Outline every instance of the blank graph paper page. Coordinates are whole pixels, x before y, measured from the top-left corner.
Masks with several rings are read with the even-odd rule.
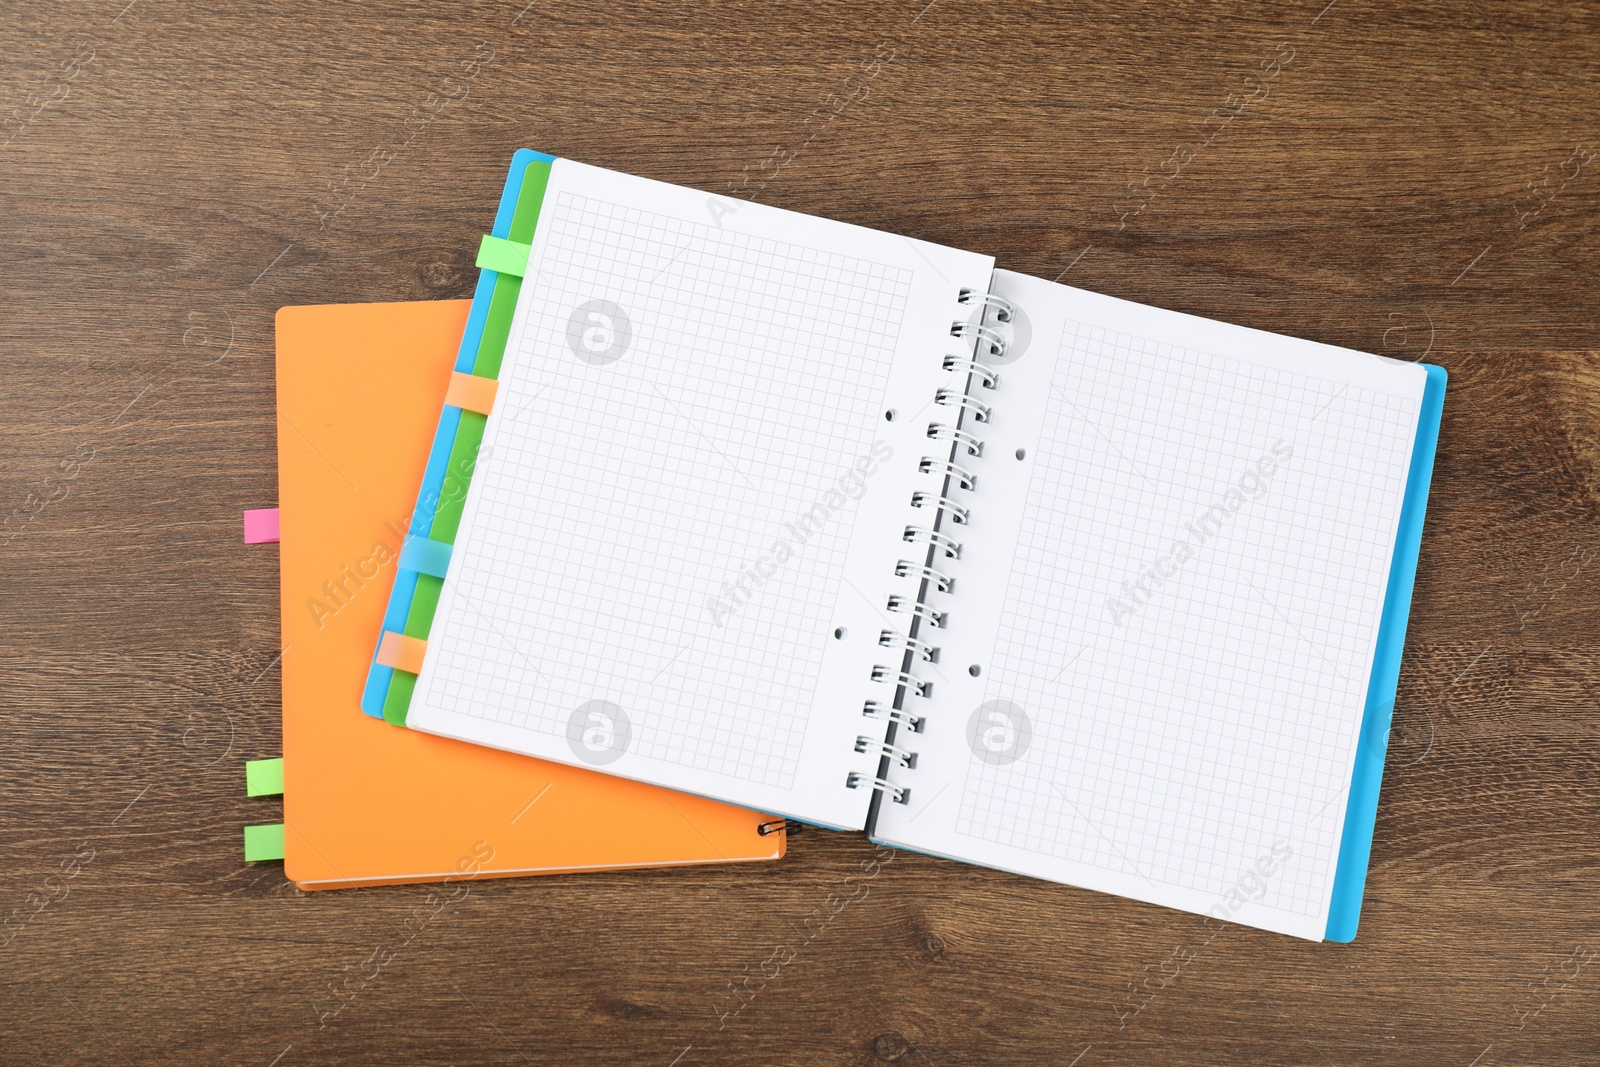
[[[935,359],[956,285],[986,288],[990,259],[559,161],[546,194],[496,399],[409,721],[416,727],[834,824],[861,826],[868,793],[843,788],[852,735],[816,725],[812,708],[831,701],[823,671],[859,503],[849,472],[869,463],[897,359]]]
[[[1210,322],[1202,335],[1184,318],[1086,295],[1077,303],[1027,307],[1056,356],[984,695],[1026,732],[1026,750],[986,760],[976,746],[953,753],[948,794],[918,840],[938,829],[940,852],[1319,939],[1324,928],[1358,736],[1421,397],[1422,369]],[[1229,333],[1249,334],[1247,359]]]

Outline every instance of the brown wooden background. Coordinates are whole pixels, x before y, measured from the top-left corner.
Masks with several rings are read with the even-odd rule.
[[[680,6],[586,2],[181,5],[170,0],[11,3],[0,18],[0,516],[0,852],[0,918],[76,861],[79,873],[0,950],[0,1063],[809,1064],[1591,1064],[1600,1061],[1600,610],[1600,359],[1598,355],[1600,10],[1553,0],[1231,3],[786,2]],[[485,883],[431,926],[321,1030],[312,1000],[396,933],[425,887],[302,895],[277,866],[241,863],[240,826],[275,818],[275,803],[244,798],[242,760],[278,754],[276,550],[240,544],[240,510],[275,501],[272,315],[281,304],[463,297],[512,150],[524,146],[720,193],[746,175],[765,202],[996,254],[1003,265],[1124,297],[1448,367],[1451,384],[1361,931],[1353,946],[1314,945],[1234,926],[1212,940],[1197,917],[905,853],[817,935],[805,922],[873,850],[860,836],[807,832],[782,864]],[[795,956],[762,987],[762,963],[787,946]]]

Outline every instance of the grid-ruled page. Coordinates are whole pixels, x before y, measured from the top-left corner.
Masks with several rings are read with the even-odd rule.
[[[1216,896],[1279,840],[1324,854],[1336,848],[1340,826],[1328,812],[1347,783],[1347,709],[1359,708],[1393,539],[1388,539],[1415,420],[1411,401],[1074,324],[1064,341],[994,659],[989,694],[1040,710],[1033,754],[1006,768],[976,761],[963,788],[959,832],[1107,865]],[[1275,906],[1302,912],[1318,910],[1331,867],[1290,865],[1265,891]],[[1060,819],[1070,804],[1082,817]]]
[[[806,751],[851,539],[916,281],[916,250],[883,243],[863,249],[785,238],[729,224],[715,212],[689,216],[570,181],[549,188],[498,398],[419,686],[414,725],[607,768],[673,766],[684,779],[630,773],[735,799],[844,787],[844,773],[808,784]]]
[[[1066,319],[1059,324],[1032,467],[974,721],[978,732],[949,775],[944,850],[961,856],[968,842],[1114,873],[1136,885],[1135,894],[1205,911],[1248,888],[1251,904],[1320,932],[1342,832],[1344,807],[1416,423],[1419,396],[1305,366],[1247,359],[1129,332],[1101,322]],[[981,749],[984,736],[1014,746],[996,758]]]

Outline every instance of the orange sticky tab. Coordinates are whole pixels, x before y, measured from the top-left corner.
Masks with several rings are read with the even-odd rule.
[[[385,666],[419,675],[427,646],[426,640],[416,638],[392,631],[386,631],[383,635],[377,655],[377,662]]]
[[[453,372],[447,392],[445,402],[449,405],[487,415],[491,412],[497,391],[498,380],[467,373]]]

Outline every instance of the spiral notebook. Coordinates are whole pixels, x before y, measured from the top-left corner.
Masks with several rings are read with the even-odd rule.
[[[375,662],[364,707],[415,729],[582,766],[869,835],[879,841],[1310,938],[1349,940],[1355,933],[1444,387],[1442,370],[1167,312],[1004,271],[990,257],[543,156],[519,152],[494,231],[481,245],[476,337],[464,342],[422,496],[433,523],[413,529]]]

